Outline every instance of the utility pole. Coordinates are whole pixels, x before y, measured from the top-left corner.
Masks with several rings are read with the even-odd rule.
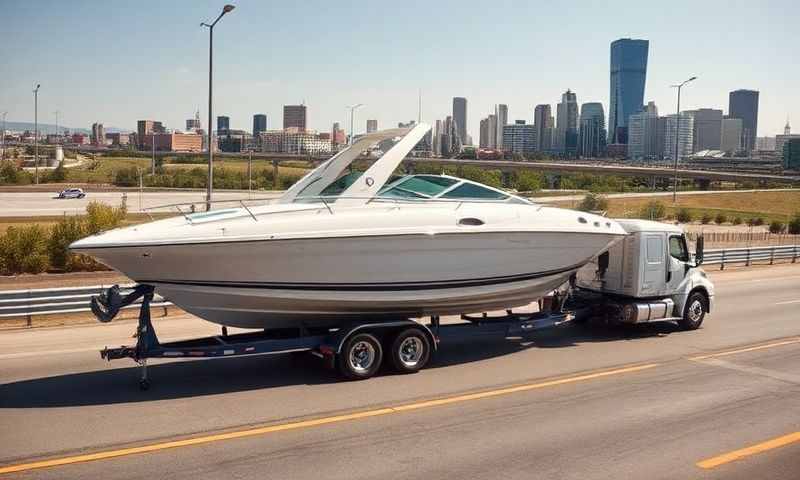
[[[152,141],[152,152],[151,171],[151,175],[155,176],[155,168],[156,164],[155,155],[155,133],[157,132],[153,131],[151,135]]]
[[[236,7],[227,3],[217,18],[211,24],[201,23],[200,25],[209,28],[209,50],[208,97],[208,173],[206,203],[206,209],[208,212],[211,208],[213,185],[213,129],[212,125],[213,105],[213,28],[223,16],[233,10]]]
[[[0,159],[5,159],[6,151],[5,153],[6,147],[5,149],[6,123],[6,117],[8,112],[6,111],[5,111],[1,114],[3,119],[2,126],[2,132],[0,132],[0,136],[3,138],[0,138],[0,143],[2,146],[2,155]]]
[[[252,198],[252,149],[251,147],[248,151],[249,155],[248,156],[248,192],[249,198]]]
[[[56,128],[55,131],[56,135],[59,135],[59,118],[60,112],[61,111],[57,110],[53,112],[55,116],[55,124]]]
[[[676,124],[676,130],[675,135],[676,139],[674,165],[673,201],[674,205],[677,201],[678,171],[679,149],[679,139],[680,115],[680,108],[681,88],[688,83],[696,79],[698,77],[694,76],[679,84],[670,86],[677,89],[677,101]]]
[[[38,167],[39,163],[38,152],[38,93],[40,86],[38,83],[34,91],[33,90],[35,101],[35,124],[34,139],[35,147],[34,151],[35,163],[35,184],[39,183]]]

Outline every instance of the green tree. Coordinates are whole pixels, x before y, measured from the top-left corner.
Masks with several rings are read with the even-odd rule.
[[[661,202],[656,200],[652,200],[646,204],[640,213],[640,217],[647,219],[654,220],[660,220],[666,216],[666,209],[665,205]]]
[[[715,223],[719,225],[721,225],[727,222],[728,221],[727,216],[723,213],[720,212],[716,214],[715,219]]]
[[[593,193],[588,193],[580,203],[577,207],[578,210],[587,212],[596,211],[606,211],[608,208],[608,200],[604,196]]]
[[[705,225],[710,223],[713,219],[712,215],[708,212],[704,212],[702,216],[701,217],[701,223]]]
[[[692,213],[689,209],[685,208],[680,208],[676,213],[676,220],[681,223],[690,223],[693,219]]]
[[[45,230],[39,225],[34,225],[15,226],[9,227],[0,239],[0,268],[3,274],[42,273],[48,268],[48,260],[46,236]]]
[[[796,234],[800,234],[800,210],[794,214],[793,218],[789,221],[788,226],[788,233],[798,235]]]
[[[526,170],[519,170],[515,172],[514,181],[514,188],[522,192],[535,192],[541,190],[544,180],[542,175],[532,171]]]
[[[779,234],[784,232],[786,228],[786,224],[782,222],[775,220],[770,223],[769,228],[769,232],[772,234]]]

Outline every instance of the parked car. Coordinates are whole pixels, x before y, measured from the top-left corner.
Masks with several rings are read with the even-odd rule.
[[[62,199],[77,198],[84,198],[86,195],[82,189],[78,188],[68,188],[58,193],[58,198]]]

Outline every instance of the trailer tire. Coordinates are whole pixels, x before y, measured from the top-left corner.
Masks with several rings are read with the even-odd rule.
[[[431,345],[428,336],[418,328],[409,328],[400,332],[393,340],[389,350],[389,354],[392,365],[395,370],[400,373],[414,373],[422,369],[426,365],[430,358],[431,352]]]
[[[684,307],[684,312],[682,318],[678,323],[682,330],[694,330],[700,327],[708,310],[708,301],[704,294],[700,292],[694,292],[690,294]]]
[[[340,352],[337,356],[336,362],[340,372],[345,378],[356,380],[369,378],[375,374],[380,367],[382,361],[383,353],[381,345],[377,338],[371,334],[367,333],[360,333],[352,336],[344,343]]]

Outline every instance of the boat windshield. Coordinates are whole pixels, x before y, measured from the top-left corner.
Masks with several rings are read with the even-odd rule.
[[[410,175],[402,177],[398,180],[388,182],[377,194],[380,198],[419,199],[470,200],[479,201],[493,201],[528,204],[530,202],[519,197],[508,194],[500,190],[479,184],[471,181],[443,175]]]

